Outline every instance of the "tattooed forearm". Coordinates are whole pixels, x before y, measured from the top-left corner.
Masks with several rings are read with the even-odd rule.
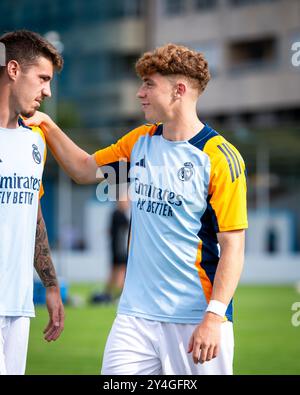
[[[42,214],[40,206],[39,205],[38,213],[36,233],[35,249],[34,260],[34,266],[39,276],[45,287],[54,286],[58,284],[55,271],[52,260],[50,255],[50,251],[45,223]]]

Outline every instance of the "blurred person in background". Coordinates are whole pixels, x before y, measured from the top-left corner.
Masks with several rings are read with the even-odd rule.
[[[49,322],[44,331],[46,341],[56,340],[62,331],[64,323],[64,311],[55,270],[51,258],[46,229],[39,200],[43,194],[42,177],[46,154],[46,146],[43,133],[39,127],[26,127],[21,116],[28,117],[33,115],[45,98],[51,96],[50,85],[54,70],[62,69],[62,59],[54,47],[40,36],[32,32],[23,30],[7,33],[0,37],[0,43],[4,44],[6,61],[0,68],[0,269],[0,374],[20,375],[25,373],[30,321],[30,317],[34,317],[33,292],[33,265],[46,288],[46,301],[49,314]]]
[[[232,374],[233,350],[233,311],[232,300],[243,266],[245,229],[247,225],[245,164],[238,150],[210,126],[201,122],[196,111],[199,96],[203,93],[210,78],[207,62],[202,54],[180,45],[169,44],[146,53],[136,62],[136,70],[143,83],[137,93],[148,124],[138,127],[124,136],[115,144],[89,155],[70,140],[47,115],[40,113],[27,121],[27,125],[36,124],[42,127],[51,150],[61,166],[77,183],[96,183],[109,173],[108,167],[117,168],[118,161],[127,161],[130,165],[130,194],[132,219],[129,254],[125,282],[116,317],[105,347],[102,369],[102,374],[145,374]]]
[[[111,272],[106,288],[106,293],[114,300],[120,297],[123,287],[125,278],[128,248],[128,241],[130,218],[130,206],[128,198],[123,198],[117,201],[114,209],[111,215],[110,229],[112,265]]]
[[[115,302],[120,296],[122,292],[125,278],[127,260],[128,256],[128,243],[130,220],[130,204],[127,196],[125,195],[118,199],[114,208],[111,213],[109,231],[110,238],[111,266],[110,274],[103,293],[96,293],[92,295],[91,302],[94,303],[106,303]]]

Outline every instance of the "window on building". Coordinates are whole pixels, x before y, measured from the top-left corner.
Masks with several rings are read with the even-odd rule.
[[[229,65],[231,69],[235,71],[240,70],[252,68],[255,69],[260,68],[266,66],[271,66],[276,64],[277,58],[277,42],[275,38],[263,38],[265,39],[260,39],[244,41],[234,42],[229,45]]]
[[[139,58],[139,54],[125,54],[127,55],[120,56],[119,61],[118,59],[119,65],[118,70],[121,78],[131,79],[135,79],[136,77],[135,68],[135,64],[138,58]]]
[[[222,64],[222,52],[220,44],[216,42],[206,42],[202,43],[190,43],[184,44],[188,47],[192,48],[198,52],[203,52],[204,56],[208,63],[209,70],[211,75],[214,76],[218,73],[219,69]]]
[[[79,56],[76,60],[73,68],[72,66],[73,74],[72,78],[74,83],[78,80],[82,86],[88,87],[93,86],[106,78],[109,68],[107,64],[107,58],[100,53],[93,53],[83,56]]]
[[[183,13],[185,10],[185,1],[183,0],[165,0],[165,13],[169,15],[175,15]]]
[[[143,1],[141,0],[123,0],[123,8],[124,16],[137,17],[142,16],[143,14],[144,9],[143,8]]]
[[[218,0],[194,0],[194,9],[197,11],[202,11],[209,10],[215,8],[218,4]]]
[[[272,3],[278,0],[228,0],[229,4],[231,4],[233,6],[239,6],[252,5],[256,5],[262,3]]]
[[[119,80],[122,79],[128,79],[135,78],[134,64],[138,56],[128,55],[123,55],[110,52],[95,52],[76,59],[76,66],[73,67],[74,72],[73,81],[80,81],[80,85],[90,88],[106,82]]]
[[[140,54],[127,54],[111,53],[106,55],[106,72],[104,77],[106,81],[110,79],[114,80],[131,79],[136,79],[135,68],[135,64]]]

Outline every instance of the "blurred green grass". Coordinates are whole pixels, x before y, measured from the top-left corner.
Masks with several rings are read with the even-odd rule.
[[[300,326],[296,327],[292,326],[291,321],[292,314],[291,307],[293,303],[300,300],[300,296],[292,286],[239,286],[236,293],[234,307],[235,349],[234,374],[300,374]],[[103,306],[87,304],[81,307],[66,306],[65,310],[66,316],[65,329],[60,339],[55,342],[48,343],[43,340],[43,330],[47,323],[48,315],[45,307],[36,307],[37,318],[31,320],[31,328],[28,353],[26,375],[47,374],[70,375],[99,374],[105,342],[115,316],[116,306],[112,305]],[[69,287],[69,295],[80,295],[86,302],[91,293],[100,288],[93,284],[76,284]]]

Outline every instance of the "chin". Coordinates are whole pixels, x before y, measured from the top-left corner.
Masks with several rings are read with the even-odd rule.
[[[145,113],[145,120],[150,123],[155,123],[156,121],[156,120],[153,116],[149,115],[146,115]]]
[[[34,109],[35,110],[27,111],[23,111],[22,110],[21,115],[26,118],[30,118],[31,117],[35,114],[36,110]]]

